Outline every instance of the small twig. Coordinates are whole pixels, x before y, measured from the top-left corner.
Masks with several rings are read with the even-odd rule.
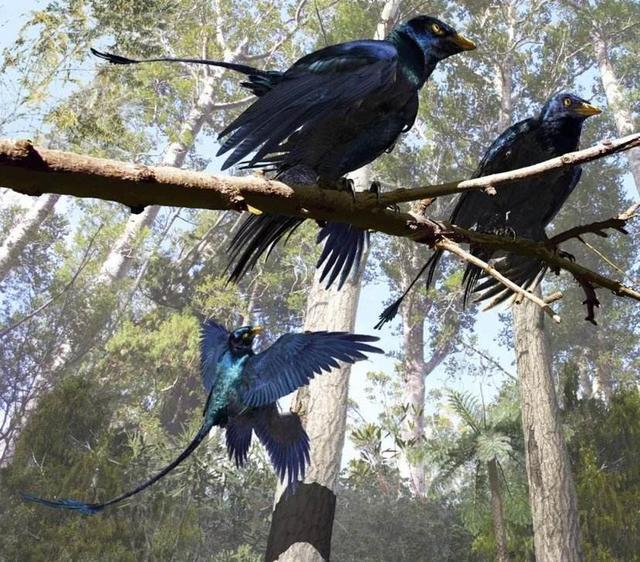
[[[548,242],[550,246],[555,246],[574,238],[579,238],[585,234],[595,234],[601,237],[609,237],[604,230],[613,229],[627,235],[625,228],[627,222],[636,216],[637,211],[640,206],[640,202],[634,204],[625,211],[615,217],[608,219],[574,227],[551,238]]]
[[[561,319],[554,311],[549,304],[529,291],[524,289],[501,274],[493,267],[484,261],[463,249],[457,244],[445,238],[436,242],[436,248],[446,250],[456,255],[465,261],[478,267],[516,294],[521,295],[537,305],[556,323],[560,323]]]
[[[550,294],[544,297],[543,298],[544,302],[548,303],[546,304],[551,304],[563,298],[563,296],[562,292],[558,291],[555,292]]]

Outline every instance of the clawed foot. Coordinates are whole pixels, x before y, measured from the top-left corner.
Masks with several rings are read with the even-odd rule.
[[[496,228],[495,233],[495,234],[499,236],[508,237],[514,240],[517,238],[517,234],[515,230],[511,227],[507,226],[503,226]]]
[[[341,177],[337,182],[337,187],[338,191],[346,191],[350,193],[355,203],[355,186],[354,181],[350,179],[345,177]]]
[[[570,253],[560,249],[556,246],[552,246],[551,249],[558,257],[569,260],[570,262],[575,263],[576,259],[574,255]],[[561,269],[558,267],[556,267],[551,270],[557,275],[559,275]]]

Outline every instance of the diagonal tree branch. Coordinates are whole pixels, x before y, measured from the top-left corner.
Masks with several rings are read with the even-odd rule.
[[[634,216],[635,206],[615,218],[572,229],[555,237],[546,243],[490,235],[467,230],[451,225],[443,225],[420,215],[391,211],[386,208],[390,204],[481,189],[508,188],[508,184],[516,180],[542,174],[550,170],[584,163],[639,146],[640,133],[608,141],[525,168],[469,180],[412,189],[398,189],[379,197],[374,194],[358,192],[353,196],[344,192],[309,186],[288,185],[262,176],[218,177],[174,168],[137,165],[36,147],[29,141],[0,140],[0,184],[22,193],[36,195],[46,192],[116,201],[138,210],[147,205],[161,205],[208,209],[229,209],[244,211],[250,205],[267,212],[352,224],[357,227],[403,237],[457,254],[468,261],[468,255],[456,244],[462,242],[538,258],[554,270],[564,269],[572,274],[588,295],[587,300],[594,304],[594,288],[607,288],[617,295],[640,300],[639,292],[560,256],[555,248],[559,243],[588,232],[601,233],[611,227],[624,233],[624,223]],[[539,305],[549,311],[548,302]]]

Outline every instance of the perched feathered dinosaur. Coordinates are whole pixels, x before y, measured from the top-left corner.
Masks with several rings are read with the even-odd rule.
[[[75,510],[85,514],[95,514],[140,492],[164,477],[186,459],[199,445],[215,425],[225,428],[227,451],[239,468],[245,463],[253,434],[262,442],[280,479],[284,481],[286,476],[288,485],[304,477],[305,468],[309,461],[309,439],[296,413],[280,414],[276,400],[309,383],[314,376],[338,367],[340,361],[350,364],[366,359],[365,353],[382,353],[380,349],[368,344],[378,340],[378,337],[340,332],[311,332],[283,334],[272,346],[257,354],[252,349],[254,337],[263,330],[259,327],[244,326],[230,333],[223,326],[208,320],[202,327],[201,354],[201,370],[204,385],[208,395],[201,428],[186,449],[172,462],[153,477],[131,490],[103,503],[88,503],[72,499],[54,500],[43,499],[29,494],[23,494],[24,499],[51,507]]]
[[[579,182],[582,170],[580,166],[549,171],[539,176],[528,177],[517,181],[493,195],[480,191],[465,192],[458,201],[449,219],[452,224],[486,233],[517,236],[537,241],[548,240],[545,229],[564,204]],[[553,96],[546,102],[538,115],[519,122],[506,129],[494,142],[483,157],[473,178],[512,170],[532,165],[577,149],[584,121],[589,117],[601,113],[599,109],[575,95],[563,92]],[[509,254],[497,260],[495,266],[503,275],[524,288],[533,287],[541,280],[546,270],[544,262],[532,257]],[[474,265],[468,263],[462,280],[465,285],[464,304],[472,292],[480,292],[479,301],[494,297],[493,305],[507,300],[512,293],[491,276],[478,285],[483,271]],[[403,299],[422,274],[427,270],[427,287],[431,284],[443,251],[436,251],[431,257],[401,297],[382,313],[376,329],[394,317]],[[472,253],[485,261],[495,257],[490,250],[471,246]]]
[[[164,58],[137,60],[92,51],[98,56],[116,64],[125,64],[154,61],[192,62],[224,67],[247,75],[249,79],[241,84],[252,91],[259,98],[220,133],[221,146],[218,154],[230,153],[222,169],[241,162],[247,168],[261,168],[275,172],[277,178],[285,182],[300,184],[316,184],[329,189],[341,188],[344,174],[362,167],[392,148],[400,135],[412,128],[418,109],[418,93],[439,62],[452,55],[475,48],[474,43],[458,34],[452,27],[432,17],[418,16],[394,28],[385,40],[358,40],[326,47],[301,58],[285,71],[265,71],[239,64],[205,60]],[[269,214],[249,216],[236,234],[229,249],[230,254],[231,280],[237,280],[257,263],[259,257],[293,232],[305,219]],[[341,287],[353,267],[357,267],[368,240],[368,232],[346,224],[328,223],[323,225],[317,240],[326,242],[317,267],[324,265],[322,275],[329,287],[338,277]]]

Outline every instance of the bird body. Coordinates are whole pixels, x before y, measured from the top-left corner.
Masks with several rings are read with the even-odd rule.
[[[201,352],[201,371],[204,386],[208,394],[201,427],[192,441],[178,457],[153,477],[131,490],[103,503],[89,503],[72,499],[50,500],[23,493],[23,499],[55,508],[69,509],[88,515],[97,513],[140,492],[164,477],[187,458],[199,445],[215,425],[226,429],[226,444],[229,455],[239,468],[245,464],[253,432],[266,448],[278,476],[289,485],[294,484],[304,473],[309,460],[309,439],[297,414],[279,412],[276,402],[279,398],[308,383],[316,375],[339,366],[338,361],[353,363],[367,358],[365,353],[377,353],[382,351],[370,345],[377,337],[340,332],[309,332],[283,335],[271,347],[255,355],[252,348],[254,337],[263,330],[259,327],[245,326],[231,332],[213,321],[206,321],[202,329]]]
[[[412,127],[418,111],[418,93],[440,60],[466,50],[475,49],[475,45],[446,24],[430,16],[418,16],[394,28],[385,40],[357,40],[326,47],[302,57],[285,71],[263,70],[231,62],[166,57],[137,60],[91,50],[95,55],[114,64],[128,64],[159,61],[193,63],[223,67],[246,75],[248,79],[240,84],[256,94],[257,99],[219,134],[220,148],[217,155],[229,153],[222,169],[239,163],[245,168],[259,168],[273,172],[284,183],[315,184],[328,189],[342,188],[344,175],[369,163],[392,148],[400,135]],[[266,214],[248,217],[236,234],[229,248],[231,273],[230,280],[237,281],[281,240],[289,237],[305,219]],[[352,270],[357,267],[368,243],[368,232],[344,225],[328,223],[318,237],[326,246],[316,267],[323,267],[323,277],[329,286],[338,278],[340,288]]]
[[[220,136],[228,136],[218,154],[234,150],[223,166],[232,165],[255,150],[254,156],[244,164],[247,168],[261,167],[274,171],[281,181],[296,181],[301,175],[324,188],[336,189],[344,175],[371,162],[393,147],[399,136],[413,126],[418,110],[418,93],[439,62],[447,57],[465,50],[474,49],[475,45],[435,18],[420,16],[396,27],[385,40],[360,40],[327,47],[301,58],[276,81],[271,91],[267,92],[223,131]],[[249,216],[238,231],[229,248],[231,273],[230,280],[237,281],[281,240],[291,235],[304,219],[272,215]],[[368,242],[368,233],[348,225],[327,223],[317,237],[326,244],[316,267],[323,267],[322,280],[327,279],[327,288],[337,279],[339,289],[352,270],[357,268]]]
[[[463,228],[499,235],[510,235],[540,241],[547,240],[545,228],[557,214],[577,185],[581,176],[581,168],[576,166],[547,171],[543,174],[514,181],[508,188],[498,190],[493,196],[482,191],[466,191],[459,199],[448,221]],[[519,122],[506,129],[492,144],[483,157],[473,177],[480,177],[513,170],[532,165],[578,149],[584,119],[601,112],[578,96],[563,92],[553,96],[547,101],[538,115]],[[534,258],[509,254],[496,263],[496,268],[510,280],[525,288],[535,285],[542,277],[546,268],[542,262]],[[465,304],[472,292],[483,292],[478,301],[494,297],[493,305],[502,302],[510,296],[510,291],[491,277],[478,285],[482,272],[477,266],[468,263],[462,280],[465,285]],[[427,287],[431,284],[443,251],[436,251],[401,297],[381,313],[377,329],[394,317],[403,299],[420,276],[427,270]],[[501,256],[489,250],[471,246],[472,253],[486,261]]]

